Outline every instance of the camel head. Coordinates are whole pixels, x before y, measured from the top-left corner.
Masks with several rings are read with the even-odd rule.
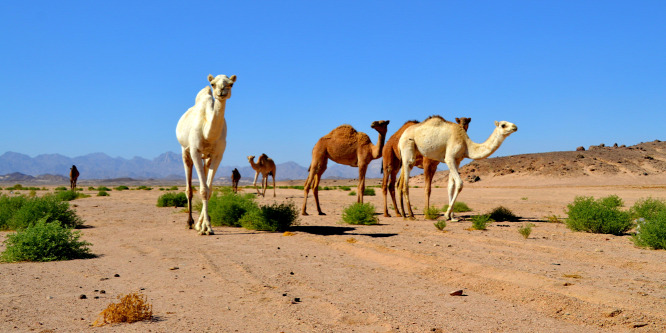
[[[466,132],[472,119],[470,118],[464,117],[460,117],[462,118],[455,118],[456,122],[461,126],[463,127]]]
[[[380,121],[375,121],[371,124],[371,128],[372,128],[379,132],[383,134],[386,134],[387,130],[387,127],[390,121],[388,120],[384,120]]]
[[[515,124],[505,121],[495,121],[496,130],[498,130],[501,135],[506,137],[507,136],[517,131],[517,127]]]
[[[247,156],[247,158],[249,162],[253,162],[253,161],[255,157],[256,156],[251,155],[249,156]]]
[[[222,100],[227,99],[231,97],[231,90],[236,79],[236,75],[232,75],[230,78],[225,75],[219,75],[215,77],[209,74],[208,79],[210,83],[213,88],[213,93],[216,99]]]

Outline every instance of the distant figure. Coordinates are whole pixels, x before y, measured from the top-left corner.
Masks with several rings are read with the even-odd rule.
[[[77,185],[77,180],[79,176],[79,172],[74,164],[70,169],[70,175],[69,173],[70,179],[70,188],[71,190],[75,190]]]
[[[241,178],[241,176],[237,168],[234,168],[232,172],[232,177],[231,175],[232,183],[232,188],[234,193],[237,193],[238,191],[238,187],[239,181]]]

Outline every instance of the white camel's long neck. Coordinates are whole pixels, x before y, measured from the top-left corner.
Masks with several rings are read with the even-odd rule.
[[[502,144],[506,137],[500,134],[497,127],[485,142],[480,144],[474,142],[469,139],[467,145],[468,147],[467,152],[470,159],[478,160],[479,159],[485,159],[496,151]]]
[[[211,108],[210,104],[206,109],[205,114],[205,122],[203,128],[203,134],[204,138],[208,141],[213,141],[219,138],[222,133],[226,128],[225,111],[226,103],[226,99],[221,100],[215,99]]]

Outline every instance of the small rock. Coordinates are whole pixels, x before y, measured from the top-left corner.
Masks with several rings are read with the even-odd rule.
[[[293,301],[297,303],[302,301],[301,300],[300,298],[294,298],[294,300]]]
[[[457,291],[453,291],[449,294],[452,296],[462,296],[463,294],[463,290],[455,290]]]
[[[120,275],[118,274],[114,274],[114,277],[120,277]]]
[[[569,286],[573,285],[573,284],[569,282],[565,282],[564,284],[563,282],[563,286]]]
[[[290,272],[290,275],[294,275],[294,272]]]
[[[174,267],[170,267],[169,270],[178,270],[179,268],[180,267],[172,266]]]
[[[643,327],[648,325],[648,323],[636,323],[631,326],[634,328],[638,328]]]
[[[576,151],[583,151],[587,150],[582,146],[580,146],[576,148]]]
[[[79,297],[79,299],[87,299],[87,296],[85,294],[81,294]]]
[[[105,290],[101,290],[99,291],[101,294],[105,294],[107,292]]]
[[[603,249],[596,248],[594,251],[597,252],[604,252]]]
[[[622,310],[618,309],[615,310],[611,312],[606,315],[608,317],[614,317],[622,313]]]
[[[47,300],[52,299],[54,298],[51,296],[47,296],[46,298]]]

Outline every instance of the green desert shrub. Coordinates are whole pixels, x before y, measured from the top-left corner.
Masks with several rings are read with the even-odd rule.
[[[648,218],[639,218],[637,223],[636,232],[633,236],[632,239],[637,246],[655,249],[666,249],[666,209],[663,209],[653,214]]]
[[[378,219],[375,215],[375,207],[370,203],[356,203],[352,205],[347,207],[343,210],[342,217],[343,221],[349,224],[360,225],[369,225],[378,224]]]
[[[349,186],[339,186],[339,190],[340,189],[344,191],[350,191],[351,189],[351,187]]]
[[[434,225],[438,230],[443,231],[446,226],[446,222],[444,220],[440,220],[436,222],[435,221]]]
[[[13,216],[25,203],[28,199],[23,196],[9,196],[0,194],[0,230],[8,230],[13,229],[9,226],[9,222]]]
[[[456,201],[453,206],[452,212],[468,212],[472,211],[465,202]],[[447,203],[442,209],[442,211],[446,211],[448,209],[449,205]]]
[[[666,201],[650,198],[638,200],[630,210],[633,217],[637,218],[637,222],[636,231],[632,238],[634,242],[637,246],[655,249],[666,249]]]
[[[168,192],[159,196],[157,200],[157,207],[187,207],[187,198],[186,194],[182,192],[178,193],[172,192]]]
[[[529,238],[530,235],[532,231],[532,229],[535,225],[531,223],[528,223],[518,228],[518,232],[526,239]]]
[[[512,211],[507,208],[502,206],[499,206],[490,211],[489,215],[491,219],[498,222],[509,221],[518,221],[519,219]]]
[[[102,190],[100,190],[97,195],[98,196],[109,196],[111,195],[107,192]]]
[[[79,259],[94,257],[89,248],[91,244],[87,242],[79,240],[81,235],[79,231],[75,231],[69,228],[62,226],[59,221],[55,221],[47,222],[47,217],[43,217],[34,224],[15,233],[7,235],[7,239],[4,242],[6,248],[0,255],[1,260],[7,262],[30,261],[49,261]]]
[[[168,188],[167,189],[167,190],[172,191],[176,191],[178,190],[178,186],[172,186]]]
[[[64,191],[60,191],[55,193],[55,195],[59,200],[64,201],[71,201],[80,198],[88,197],[90,196],[77,191],[67,190]]]
[[[124,185],[121,185],[114,188],[114,189],[118,191],[127,190],[129,190],[129,187]]]
[[[666,210],[666,201],[657,199],[649,198],[644,198],[639,200],[631,207],[630,211],[633,217],[637,219],[642,218],[648,220],[650,220],[661,212]]]
[[[363,195],[366,196],[375,196],[376,194],[374,189],[372,188],[365,188],[363,192]]]
[[[98,191],[110,191],[112,190],[105,186],[100,186],[95,189]]]
[[[492,219],[491,219],[489,214],[485,214],[483,215],[476,215],[471,217],[472,223],[472,229],[477,230],[486,230],[487,228],[487,224],[492,222]]]
[[[13,206],[11,217],[4,221],[0,221],[0,228],[4,230],[16,230],[26,228],[32,225],[42,218],[47,222],[59,221],[64,227],[73,228],[81,226],[83,222],[69,206],[69,203],[60,200],[54,195],[45,195],[41,197],[27,198],[22,202],[21,200],[10,202],[9,206]],[[20,203],[20,207],[15,206]],[[5,212],[1,215],[7,215]]]
[[[611,196],[595,200],[593,197],[586,197],[580,196],[575,198],[573,203],[567,205],[567,209],[568,218],[566,222],[567,227],[574,231],[581,231],[595,233],[622,235],[634,226],[629,212],[621,211],[620,208],[622,204],[621,200],[616,196]]]
[[[139,186],[135,189],[140,190],[152,190],[152,187],[144,186],[146,185],[143,185]]]
[[[211,218],[211,224],[214,226],[230,226],[241,227],[240,220],[243,215],[249,211],[258,210],[258,206],[254,201],[254,194],[236,194],[228,190],[214,192],[208,202],[208,212]]]
[[[11,187],[7,187],[6,190],[10,191],[19,190],[24,190],[25,188],[20,184],[15,184],[15,185]]]
[[[63,186],[58,186],[60,187],[57,187],[53,190],[56,191],[64,191],[68,190],[67,188]]]
[[[358,194],[354,191],[350,191],[348,195],[350,196],[354,196]]]
[[[440,214],[441,211],[437,208],[433,206],[432,206],[425,209],[424,214],[426,219],[433,220],[435,220],[439,218]]]
[[[298,217],[298,210],[293,202],[288,203],[275,203],[271,205],[263,205],[258,209],[254,209],[247,212],[240,218],[239,222],[244,228],[252,230],[269,231],[286,231],[291,225],[295,223]]]

